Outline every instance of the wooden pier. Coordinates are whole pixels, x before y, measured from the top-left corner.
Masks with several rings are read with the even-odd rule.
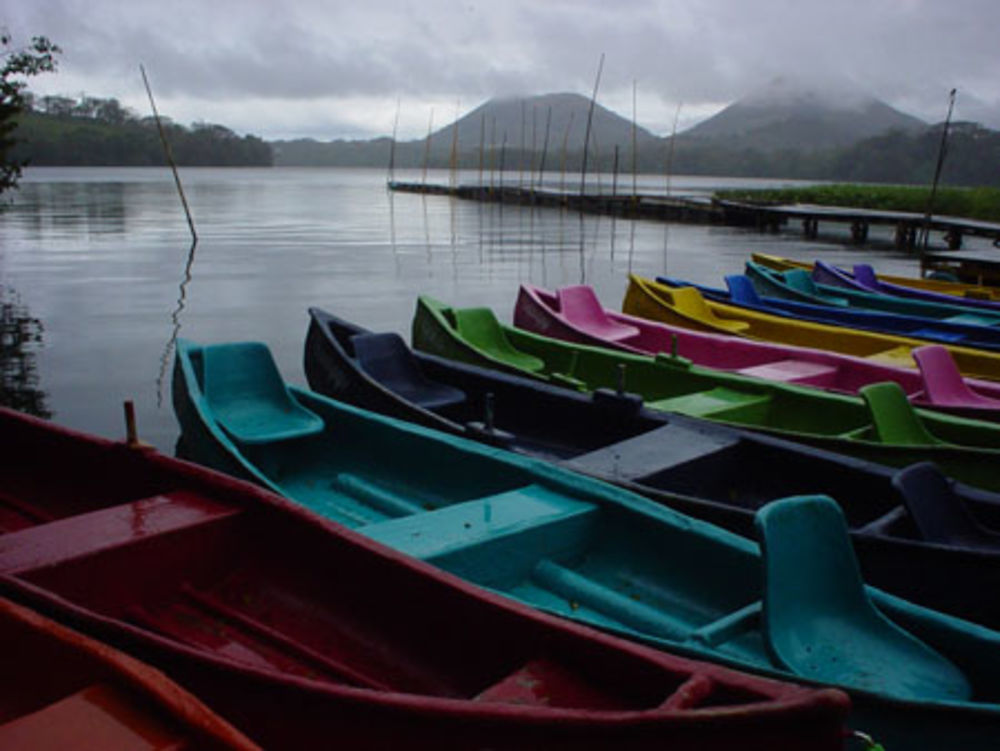
[[[806,238],[816,238],[820,222],[849,224],[853,243],[861,245],[867,240],[870,225],[886,225],[895,227],[895,246],[901,249],[917,249],[922,230],[942,232],[949,250],[959,250],[965,236],[984,237],[993,240],[994,245],[1000,247],[1000,224],[932,214],[929,220],[926,215],[912,212],[886,211],[804,204],[780,205],[767,205],[730,201],[716,201],[727,218],[726,223],[775,230],[791,221],[800,221]]]
[[[725,224],[725,212],[712,200],[687,197],[669,197],[641,194],[572,193],[514,186],[491,187],[487,186],[452,186],[418,183],[390,182],[389,187],[393,191],[449,196],[465,200],[569,209],[582,212],[665,221],[715,224]]]
[[[812,239],[818,236],[820,222],[849,225],[852,241],[860,246],[866,243],[871,225],[895,226],[895,247],[917,250],[923,230],[943,233],[944,241],[950,250],[960,249],[964,237],[971,236],[990,238],[995,246],[1000,247],[1000,224],[939,215],[926,216],[917,213],[802,204],[772,205],[692,197],[674,197],[650,194],[574,193],[519,186],[447,185],[390,181],[388,187],[395,191],[455,197],[459,199],[520,205],[563,208],[582,212],[652,220],[753,227],[761,231],[776,231],[791,221],[800,221],[806,238]]]

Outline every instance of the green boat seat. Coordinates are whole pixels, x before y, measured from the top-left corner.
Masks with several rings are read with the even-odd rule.
[[[202,351],[203,365],[203,391],[205,399],[216,420],[231,437],[245,444],[259,444],[302,437],[322,432],[326,424],[321,418],[297,402],[289,392],[266,345],[254,342],[205,346]]]
[[[762,630],[767,650],[777,663],[803,678],[862,689],[910,700],[969,700],[972,689],[962,672],[947,659],[889,620],[873,605],[862,580],[842,511],[832,499],[824,496],[798,496],[771,502],[757,513],[756,524],[762,547],[764,574]]]
[[[987,551],[1000,551],[1000,533],[986,528],[975,519],[953,489],[953,481],[948,478],[931,462],[922,462],[910,466],[894,474],[891,481],[894,488],[901,496],[905,507],[922,538],[928,542]]]
[[[709,419],[756,422],[764,419],[770,407],[771,399],[770,394],[736,390],[720,386],[713,389],[647,402],[647,406],[653,409]]]
[[[940,445],[944,443],[929,432],[909,402],[903,389],[895,381],[866,385],[859,390],[872,418],[875,435],[878,441],[884,444],[919,446]]]
[[[446,384],[434,382],[425,376],[403,339],[396,332],[355,334],[350,339],[358,365],[364,372],[385,387],[405,400],[431,410],[457,405],[465,401],[466,395],[462,390]]]
[[[492,358],[515,368],[535,373],[542,371],[546,365],[543,360],[532,355],[519,351],[511,344],[492,311],[488,308],[453,309],[458,334],[466,341]]]

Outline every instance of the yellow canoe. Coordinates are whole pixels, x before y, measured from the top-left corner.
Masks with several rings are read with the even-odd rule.
[[[1000,288],[996,288],[949,281],[882,274],[876,275],[880,281],[926,291],[951,295],[957,297],[966,297],[975,299],[1000,300]],[[763,253],[752,253],[752,259],[757,263],[779,271],[783,271],[795,268],[812,271],[812,264]]]
[[[695,330],[719,333],[792,345],[838,352],[899,366],[915,367],[910,350],[928,343],[923,340],[844,327],[815,323],[772,315],[705,299],[694,287],[674,288],[631,274],[623,305],[625,313]],[[963,375],[1000,381],[1000,353],[945,344]]]

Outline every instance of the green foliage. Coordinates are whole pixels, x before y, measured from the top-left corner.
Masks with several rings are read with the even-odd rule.
[[[36,102],[20,119],[23,136],[15,154],[37,166],[157,166],[167,164],[154,118],[140,118],[113,99],[46,97]],[[271,146],[256,136],[240,136],[221,125],[198,123],[189,128],[161,119],[175,162],[183,166],[272,166],[273,160]]]
[[[56,55],[61,52],[60,48],[45,37],[34,37],[27,48],[19,50],[10,49],[11,39],[7,33],[1,33],[0,38],[2,61],[0,68],[0,193],[16,186],[24,163],[11,158],[11,152],[17,142],[13,132],[17,127],[17,117],[25,107],[26,101],[25,90],[27,86],[26,78],[42,73],[54,71],[56,66]]]
[[[738,190],[720,191],[715,195],[721,199],[750,201],[770,203],[805,203],[891,211],[901,211],[921,213],[926,211],[930,195],[930,187],[847,184],[833,184],[774,190]],[[939,187],[934,200],[934,213],[986,221],[1000,222],[1000,188],[971,188]]]

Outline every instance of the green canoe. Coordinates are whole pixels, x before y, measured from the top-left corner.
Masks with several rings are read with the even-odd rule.
[[[641,395],[648,407],[745,427],[892,466],[903,466],[926,460],[935,461],[949,476],[979,487],[1000,491],[1000,425],[914,409],[896,383],[873,384],[862,389],[860,398],[693,366],[689,360],[668,355],[649,357],[560,341],[502,324],[488,308],[457,309],[423,295],[418,299],[412,334],[414,348],[477,365],[530,376],[577,390],[616,388]]]

